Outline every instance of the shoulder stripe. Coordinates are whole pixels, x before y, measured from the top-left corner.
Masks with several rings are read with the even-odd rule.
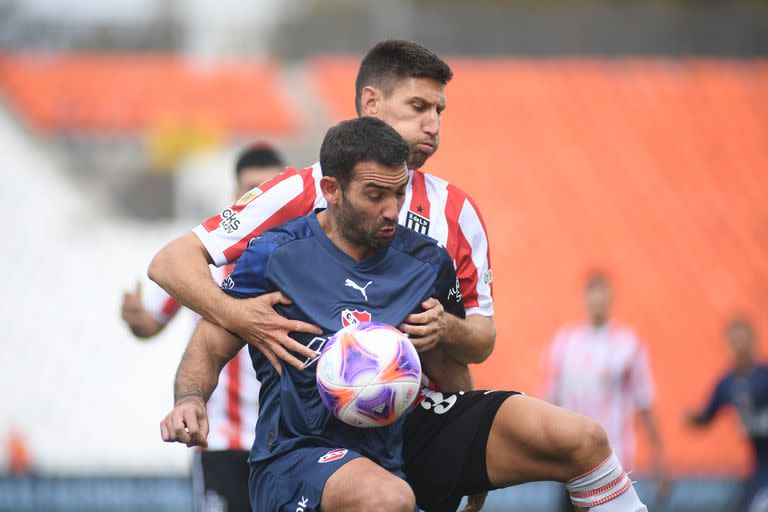
[[[266,218],[259,216],[263,221],[245,236],[228,248],[224,250],[224,257],[226,261],[231,262],[238,259],[248,245],[251,239],[272,228],[295,218],[305,215],[311,211],[314,203],[314,187],[304,193],[300,193],[296,195],[286,204]]]
[[[293,218],[301,216],[312,211],[316,196],[316,188],[312,167],[298,171],[291,169],[261,185],[259,189],[265,191],[244,205],[235,205],[223,211],[221,215],[213,217],[193,230],[199,238],[217,266],[237,260],[250,240],[264,231]]]

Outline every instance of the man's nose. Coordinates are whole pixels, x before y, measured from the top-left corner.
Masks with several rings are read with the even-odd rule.
[[[396,196],[392,196],[386,203],[382,215],[386,220],[395,221],[397,220],[399,212],[399,202]]]
[[[440,125],[440,117],[436,111],[434,109],[425,115],[427,116],[423,124],[423,131],[428,134],[436,137],[439,133]]]

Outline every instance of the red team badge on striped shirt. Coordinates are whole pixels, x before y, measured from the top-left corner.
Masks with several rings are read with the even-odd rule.
[[[335,449],[326,453],[326,454],[319,458],[317,462],[322,464],[323,463],[333,462],[342,458],[347,454],[348,450],[346,449]]]

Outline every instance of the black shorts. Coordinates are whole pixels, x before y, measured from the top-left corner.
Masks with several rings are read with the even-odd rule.
[[[405,420],[404,429],[404,467],[407,480],[413,489],[420,508],[427,512],[453,512],[458,508],[462,497],[488,491],[494,489],[488,478],[486,463],[486,445],[495,416],[502,403],[509,397],[520,393],[512,391],[472,391],[452,393],[431,392]]]
[[[249,452],[242,450],[224,450],[220,451],[199,451],[195,453],[193,465],[193,474],[194,512],[251,512],[249,493],[249,477],[250,469],[247,461]]]

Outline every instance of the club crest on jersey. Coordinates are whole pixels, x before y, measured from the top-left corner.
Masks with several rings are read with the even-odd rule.
[[[341,317],[342,325],[345,327],[363,322],[370,322],[372,318],[371,314],[365,310],[362,311],[358,310],[344,309],[341,313]]]
[[[254,188],[243,195],[236,203],[237,206],[245,205],[260,195],[262,192],[259,188]]]
[[[329,451],[321,457],[316,461],[321,464],[330,462],[338,460],[342,458],[347,454],[348,450],[346,449],[336,449]]]
[[[411,211],[407,211],[405,226],[423,235],[428,235],[429,231],[430,224],[430,220],[420,215]]]

